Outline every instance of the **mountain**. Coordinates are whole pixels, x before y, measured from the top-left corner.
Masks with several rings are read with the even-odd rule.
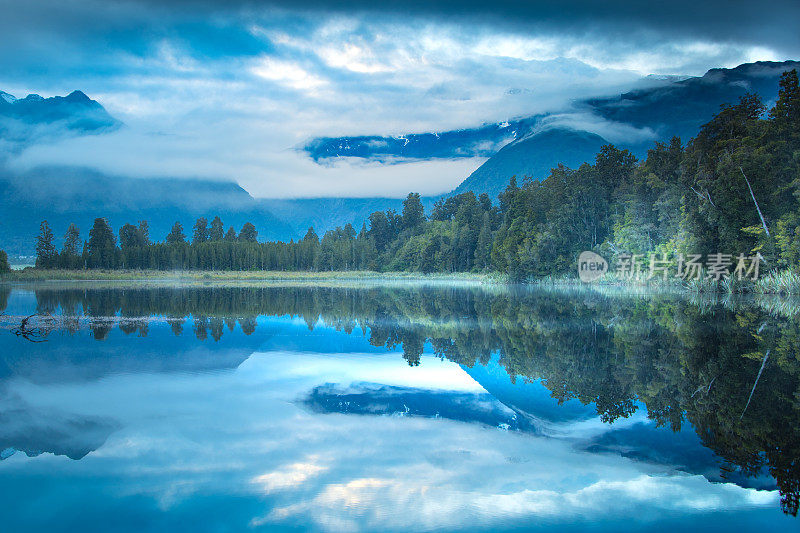
[[[355,157],[385,162],[439,158],[449,159],[467,157],[489,157],[498,151],[502,146],[531,131],[543,116],[536,116],[494,124],[488,124],[475,128],[469,128],[436,133],[409,134],[391,137],[381,136],[329,137],[314,138],[303,145],[303,150],[316,162],[321,163],[332,159],[346,157]]]
[[[743,64],[731,69],[715,68],[700,77],[692,77],[662,86],[633,91],[609,98],[590,99],[580,104],[606,120],[641,128],[646,127],[655,131],[658,137],[667,139],[674,135],[686,139],[695,135],[703,125],[718,112],[722,104],[735,104],[741,96],[748,92],[759,94],[769,107],[773,104],[777,97],[779,78],[784,71],[800,68],[800,62],[795,61],[777,62],[762,62]]]
[[[64,97],[59,96],[44,98],[36,94],[30,94],[24,98],[19,99],[7,93],[0,91],[0,137],[9,151],[16,151],[31,143],[67,135],[101,133],[121,127],[122,123],[110,115],[100,103],[91,99],[84,93],[76,90]]]
[[[87,239],[94,217],[106,217],[116,232],[124,223],[135,223],[139,220],[148,220],[151,240],[163,240],[176,220],[181,221],[186,236],[191,236],[191,228],[197,218],[204,215],[209,221],[218,214],[227,227],[231,225],[238,231],[246,221],[255,224],[261,240],[286,240],[297,236],[297,230],[283,219],[277,217],[235,183],[171,178],[151,179],[108,176],[88,169],[70,168],[41,168],[21,174],[0,171],[0,203],[3,207],[3,216],[0,220],[0,247],[10,255],[28,256],[34,254],[35,240],[41,220],[47,220],[53,229],[58,246],[70,222],[78,225],[83,239]]]
[[[685,140],[696,135],[702,125],[712,118],[723,104],[734,103],[747,92],[757,92],[768,105],[776,99],[779,79],[782,72],[800,67],[800,61],[748,63],[731,69],[712,69],[702,76],[668,81],[661,80],[648,87],[618,95],[575,102],[568,111],[551,115],[538,115],[476,128],[431,134],[411,134],[398,137],[349,137],[313,139],[303,149],[317,162],[334,157],[354,157],[398,163],[410,159],[492,156],[446,196],[468,191],[489,193],[493,197],[503,190],[512,176],[540,179],[560,163],[574,167],[593,159],[599,147],[610,142],[642,157],[656,140],[665,141],[676,135]]]
[[[569,167],[576,167],[586,161],[592,160],[601,147],[608,142],[604,138],[589,132],[565,128],[553,128],[534,133],[507,144],[463,181],[451,194],[458,194],[470,191],[477,193],[487,192],[493,199],[503,191],[512,176],[534,176],[539,177],[548,174],[551,169],[561,163]]]
[[[288,221],[295,228],[298,238],[303,236],[307,228],[312,227],[322,236],[321,232],[351,223],[357,232],[360,230],[362,222],[366,221],[369,215],[376,211],[385,211],[391,209],[401,212],[403,199],[381,198],[310,198],[308,199],[261,199],[258,203],[281,220]]]

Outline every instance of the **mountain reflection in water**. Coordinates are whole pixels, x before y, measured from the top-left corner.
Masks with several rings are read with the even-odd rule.
[[[137,444],[130,430],[145,431],[152,418],[135,410],[159,397],[161,418],[177,424],[192,406],[182,407],[194,379],[203,384],[207,399],[242,411],[214,422],[213,430],[249,481],[266,487],[259,513],[239,501],[250,527],[276,525],[325,529],[393,529],[385,508],[369,498],[357,504],[381,509],[340,516],[324,506],[339,492],[288,497],[287,489],[327,474],[325,488],[384,497],[401,507],[410,502],[397,500],[409,487],[391,488],[385,480],[366,476],[354,487],[335,475],[334,454],[313,431],[320,425],[363,449],[380,443],[336,432],[337,425],[380,429],[395,438],[408,438],[423,427],[447,433],[447,445],[477,431],[495,446],[513,446],[512,464],[528,461],[524,449],[539,450],[541,439],[560,444],[559,452],[599,461],[623,461],[647,474],[647,484],[662,476],[703,476],[708,493],[704,504],[686,504],[695,511],[724,511],[733,493],[720,494],[716,488],[759,489],[742,493],[743,509],[779,506],[786,516],[797,515],[800,484],[800,315],[797,304],[786,300],[718,298],[669,294],[633,294],[446,284],[318,286],[182,286],[91,284],[42,284],[0,289],[0,472],[25,490],[27,475],[46,476],[34,466],[47,453],[81,463]],[[232,424],[264,429],[250,402],[266,393],[271,411],[259,416],[305,420],[308,427],[289,425],[281,429],[307,448],[307,459],[259,476],[239,464],[235,451],[260,430],[243,435]],[[471,529],[485,523],[502,530],[522,527],[513,519],[487,519],[478,500],[449,520],[420,512],[419,524],[398,514],[399,527]],[[499,485],[489,469],[465,474],[464,487],[483,486],[502,504],[544,510],[530,502],[525,478]],[[209,479],[185,479],[195,488],[160,490],[124,470],[126,496],[161,493],[160,507],[209,497]],[[455,455],[428,449],[424,460],[445,477],[427,481],[443,486],[455,458],[492,453],[467,439],[453,448]],[[599,465],[594,480],[577,466],[552,488],[618,487]],[[43,342],[30,342],[9,332],[30,314]],[[280,438],[264,436],[263,450],[249,465],[277,459]],[[168,435],[201,433],[206,422],[201,411],[190,416],[195,427],[163,429]],[[59,463],[60,476],[85,483],[89,474]],[[241,485],[229,480],[216,491],[241,498]],[[164,435],[148,433],[148,449],[158,453]],[[252,386],[259,369],[274,391]],[[516,504],[500,502],[510,492],[521,495]],[[390,468],[375,458],[368,471]],[[796,527],[793,518],[780,518],[782,527]],[[460,515],[481,515],[472,522],[459,522]],[[118,391],[142,386],[141,396]],[[210,436],[190,437],[205,446]],[[543,460],[538,469],[557,468]],[[643,508],[653,505],[649,500],[636,503]]]

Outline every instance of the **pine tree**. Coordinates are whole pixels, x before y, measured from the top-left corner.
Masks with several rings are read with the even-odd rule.
[[[235,229],[231,226],[226,233],[224,239],[227,242],[234,242],[238,239]]]
[[[139,246],[147,246],[150,244],[149,233],[149,223],[145,220],[140,220],[138,223],[138,230]]]
[[[56,266],[57,252],[53,242],[54,238],[53,233],[48,222],[45,219],[40,226],[40,232],[37,237],[36,254],[37,252],[36,265],[37,268],[52,268]]]
[[[245,242],[257,242],[257,231],[255,227],[252,223],[248,222],[243,225],[243,226],[239,234],[238,240]]]
[[[180,222],[176,221],[171,229],[170,233],[166,236],[166,243],[174,245],[179,244],[183,244],[186,242],[186,238],[183,232],[183,228]]]
[[[209,237],[209,233],[208,226],[206,218],[202,217],[198,218],[193,228],[193,232],[192,243],[196,245],[208,241]]]
[[[783,72],[779,84],[779,88],[778,99],[775,106],[770,112],[770,118],[783,119],[794,125],[800,124],[800,85],[798,78],[797,70]]]
[[[112,229],[105,218],[96,218],[89,234],[89,239],[87,248],[88,260],[89,266],[93,268],[112,268],[116,267],[117,257],[116,239]]]
[[[75,224],[71,223],[67,230],[62,250],[62,254],[77,256],[79,253],[79,249],[81,245],[80,234],[79,230]]]
[[[60,256],[60,264],[62,268],[74,269],[80,267],[81,262],[79,254],[80,253],[81,243],[79,230],[75,224],[72,222],[69,226],[65,235],[63,247]]]
[[[0,250],[0,273],[6,273],[11,271],[7,256],[6,251]]]
[[[224,226],[219,216],[215,216],[211,223],[211,227],[209,236],[211,241],[219,241],[223,240],[224,236]]]

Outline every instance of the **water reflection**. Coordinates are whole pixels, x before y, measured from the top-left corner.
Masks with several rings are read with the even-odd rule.
[[[125,426],[116,409],[80,414],[38,403],[24,392],[34,384],[38,394],[56,394],[66,383],[85,392],[104,380],[147,373],[169,376],[204,375],[208,385],[226,380],[219,374],[243,367],[253,353],[294,354],[293,359],[273,358],[272,374],[295,368],[293,377],[270,382],[310,416],[343,416],[353,426],[374,428],[377,419],[437,420],[449,439],[459,438],[449,423],[494,429],[491,442],[502,440],[505,433],[564,439],[573,453],[622,458],[655,468],[665,467],[733,486],[779,491],[781,510],[796,516],[800,489],[800,316],[794,303],[776,300],[689,298],[673,294],[647,295],[451,286],[208,287],[45,285],[12,290],[0,288],[1,325],[8,329],[33,312],[47,342],[33,344],[11,335],[0,335],[0,406],[0,446],[5,460],[19,451],[33,457],[45,451],[77,460],[103,448],[110,436]],[[327,529],[370,526],[369,519],[351,523],[334,513],[319,522],[319,513],[351,499],[385,498],[385,506],[414,488],[361,477],[355,485],[328,480],[327,489],[310,500],[275,502],[271,512],[251,521],[250,526],[273,524],[290,517],[294,526],[316,515],[315,525]],[[296,428],[281,429],[301,439],[310,459],[271,470],[254,478],[270,494],[331,472],[324,446],[305,445],[316,438]],[[363,374],[388,351],[401,353],[412,379],[393,383],[398,367]],[[531,439],[519,443],[509,461],[516,464],[534,451],[545,458],[560,454]],[[480,387],[455,386],[450,373],[435,374],[429,353],[472,379]],[[613,466],[583,466],[569,476],[597,476],[596,482],[611,483]],[[653,481],[648,477],[631,486],[600,485],[627,498]],[[462,456],[430,452],[428,463],[446,469]],[[722,507],[727,500],[710,488],[680,486],[679,491],[698,490]],[[539,494],[548,506],[567,505],[565,500]],[[523,490],[516,505],[533,505]],[[348,354],[321,361],[312,354]],[[467,530],[471,524],[455,522],[444,526]],[[361,437],[361,446],[380,446]],[[424,375],[430,381],[423,387],[416,380]],[[374,354],[367,361],[352,354]],[[439,523],[430,516],[425,529]],[[568,465],[562,456],[551,464]],[[300,360],[309,366],[298,371]]]

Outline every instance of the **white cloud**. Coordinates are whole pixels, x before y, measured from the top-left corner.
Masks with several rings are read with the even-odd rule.
[[[284,490],[299,487],[308,480],[316,476],[320,473],[326,470],[326,467],[315,463],[306,461],[308,462],[299,462],[288,465],[278,470],[257,476],[252,479],[252,483],[258,485],[266,493],[278,490]],[[317,458],[308,458],[312,460]]]
[[[264,79],[280,83],[292,88],[307,91],[313,90],[322,87],[328,83],[325,79],[309,72],[299,65],[292,62],[280,60],[266,56],[259,59],[256,64],[251,68],[251,72],[257,76]]]
[[[155,35],[143,48],[92,49],[90,65],[75,42],[63,47],[65,64],[86,66],[60,72],[57,84],[50,75],[46,86],[30,88],[46,95],[81,88],[129,125],[126,131],[29,149],[13,164],[27,168],[40,164],[76,164],[128,176],[192,176],[236,181],[254,195],[263,197],[354,196],[403,196],[410,190],[434,195],[452,189],[480,164],[480,160],[418,162],[389,166],[342,159],[329,167],[316,165],[294,149],[313,136],[390,135],[458,129],[546,112],[564,112],[573,99],[619,93],[650,73],[664,71],[698,74],[708,67],[758,59],[776,59],[770,47],[703,40],[670,40],[643,33],[615,39],[604,36],[580,37],[571,32],[521,32],[490,26],[467,27],[438,20],[383,19],[361,15],[320,17],[254,12],[240,19],[233,17],[225,23],[264,46],[258,53],[213,55],[199,52],[204,34],[185,36],[178,30]],[[590,121],[591,127],[614,142],[632,135],[645,140],[651,132]],[[586,117],[564,115],[557,119],[577,125],[586,121]],[[18,88],[25,81],[10,76],[6,90]]]

